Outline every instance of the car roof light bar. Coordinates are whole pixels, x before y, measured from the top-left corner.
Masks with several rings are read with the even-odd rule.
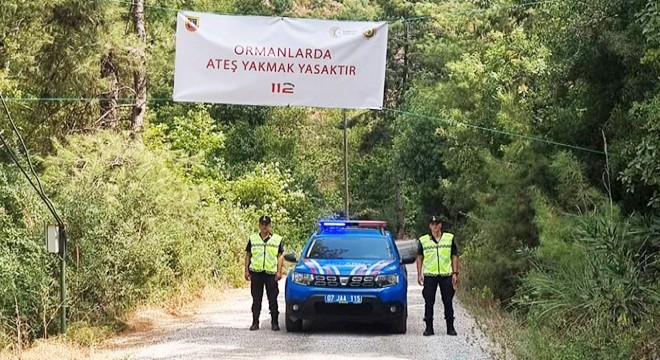
[[[342,228],[347,226],[347,224],[346,222],[334,221],[323,221],[323,220],[319,222],[319,225],[323,227],[342,227]]]
[[[380,220],[352,220],[330,219],[324,219],[319,221],[320,231],[329,231],[349,228],[349,227],[372,228],[380,229],[382,233],[388,222]]]
[[[378,228],[383,228],[387,225],[386,221],[376,220],[360,220],[356,222],[358,227]]]

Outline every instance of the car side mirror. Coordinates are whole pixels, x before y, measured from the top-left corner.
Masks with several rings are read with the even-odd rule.
[[[298,261],[296,257],[295,253],[288,253],[284,255],[284,258],[286,261],[294,263]]]
[[[416,261],[416,257],[411,255],[406,255],[401,258],[401,263],[404,264],[411,264],[415,262]]]

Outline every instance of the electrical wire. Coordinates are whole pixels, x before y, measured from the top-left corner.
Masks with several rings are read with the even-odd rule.
[[[26,158],[30,169],[32,173],[35,177],[41,193],[45,195],[45,193],[41,182],[35,170],[30,157],[29,152],[22,137],[15,124],[12,117],[4,98],[3,94],[0,92],[0,100],[8,117],[10,123],[13,130],[17,136],[23,149]]]
[[[607,155],[605,152],[588,148],[562,143],[556,141],[533,136],[514,133],[492,128],[480,126],[458,121],[423,115],[406,111],[387,108],[381,110],[400,113],[407,115],[436,120],[449,124],[455,125],[459,125],[478,130],[506,136],[525,139],[577,150],[603,155]],[[56,97],[52,98],[11,98],[6,100],[12,102],[60,102],[78,101],[82,102],[89,101],[100,101],[105,99],[97,98],[77,98]],[[491,8],[475,9],[467,12],[470,14],[495,10],[497,11],[544,4],[554,3],[565,0],[538,0],[525,3],[501,6],[496,5]],[[153,5],[145,3],[143,7],[177,12],[183,9]],[[414,21],[430,19],[430,15],[409,18],[395,19],[390,21]],[[135,1],[129,0],[100,0],[103,1],[135,5]],[[172,99],[162,98],[152,98],[147,101],[153,102],[172,101]],[[123,102],[132,103],[135,99],[117,99],[118,102]],[[8,110],[3,97],[3,104],[7,112]],[[585,2],[579,1],[575,2],[587,5]],[[27,151],[23,142],[23,149]],[[14,126],[14,130],[18,133]]]
[[[539,142],[571,149],[593,153],[606,156],[605,152],[584,147],[574,145],[534,136],[515,133],[488,127],[476,125],[451,119],[445,119],[437,117],[425,115],[407,111],[389,108],[384,108],[381,110],[417,117],[441,121],[441,122],[452,125],[458,125],[473,129],[511,137],[518,138]],[[6,102],[26,102],[49,101],[92,101],[101,100],[98,98],[7,98]],[[173,102],[172,98],[150,98],[147,102]],[[621,155],[611,154],[609,156],[622,157]],[[132,99],[117,99],[119,100],[132,101]]]
[[[608,155],[606,152],[559,142],[538,137],[510,132],[493,128],[486,127],[472,124],[451,119],[447,119],[414,113],[407,111],[388,108],[384,108],[381,110],[422,118],[433,120],[437,120],[452,125],[459,125],[478,130],[507,136],[515,138],[519,138],[548,144],[597,154],[602,155]],[[612,155],[616,157],[621,155]]]
[[[51,201],[43,191],[43,188],[38,176],[33,168],[26,149],[26,156],[32,172],[37,180],[39,185],[37,186],[24,168],[20,161],[0,131],[0,142],[6,150],[11,159],[16,165],[45,204],[60,226],[64,227],[64,223],[62,220]],[[22,138],[15,127],[8,108],[4,102],[4,98],[0,92],[0,99],[2,99],[5,111],[14,129],[24,145]]]
[[[498,11],[544,4],[554,3],[567,0],[538,0],[525,3],[500,6],[495,5],[490,8],[476,8],[466,12],[469,14],[474,14],[486,12],[494,10]],[[196,11],[196,10],[176,8],[149,4],[145,2],[143,5],[146,8],[150,8],[174,12],[187,11]],[[426,15],[424,16],[420,16],[408,18],[393,19],[373,20],[376,21],[396,22],[403,21],[414,21],[430,19],[431,15]],[[136,5],[136,1],[126,0],[99,0],[104,1],[129,5],[133,6]],[[209,13],[221,15],[241,15],[239,14],[226,14],[214,12],[209,12]],[[578,0],[574,0],[575,3],[588,4]]]
[[[0,143],[6,150],[11,159],[19,169],[28,181],[29,183],[38,194],[45,203],[51,213],[55,218],[59,225],[63,225],[63,222],[55,210],[45,198],[23,167],[8,143],[0,131]]]
[[[6,102],[70,102],[87,102],[106,101],[109,99],[105,98],[91,97],[86,98],[74,97],[30,97],[28,98],[5,98]],[[135,102],[135,99],[127,98],[119,98],[115,101],[122,103],[131,104]],[[163,101],[167,101],[171,102],[174,100],[170,98],[152,98],[148,101],[156,102]]]

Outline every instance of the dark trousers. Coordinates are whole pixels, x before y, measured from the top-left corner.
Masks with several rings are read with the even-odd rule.
[[[434,308],[437,288],[440,287],[441,296],[444,307],[444,316],[447,321],[452,321],[454,318],[454,314],[452,300],[455,293],[452,282],[452,276],[426,276],[425,274],[424,278],[423,293],[423,297],[425,301],[425,306],[424,321],[431,322],[433,321],[434,313]]]
[[[278,308],[277,297],[279,293],[278,284],[275,279],[275,275],[261,272],[254,272],[250,271],[251,277],[251,293],[253,301],[252,308],[253,317],[255,320],[259,317],[261,310],[264,286],[265,287],[268,300],[271,317],[275,318],[279,315]]]

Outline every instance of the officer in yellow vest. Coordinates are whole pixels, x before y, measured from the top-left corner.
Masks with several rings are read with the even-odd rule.
[[[246,247],[245,268],[245,279],[251,282],[251,294],[253,299],[252,308],[253,320],[250,330],[258,330],[259,326],[259,317],[260,313],[264,287],[265,287],[269,304],[269,308],[271,316],[271,329],[276,331],[280,330],[278,322],[278,308],[277,297],[279,293],[278,282],[282,277],[283,255],[284,249],[283,248],[282,237],[272,232],[271,221],[270,216],[261,216],[259,219],[259,232],[249,236],[248,242]]]
[[[437,288],[440,287],[441,296],[444,307],[444,314],[446,322],[448,335],[457,335],[454,326],[454,315],[452,301],[458,281],[459,269],[458,251],[455,243],[453,234],[442,231],[443,219],[439,216],[432,216],[429,221],[430,233],[419,238],[418,243],[418,256],[416,261],[418,276],[418,283],[423,286],[423,295],[425,302],[424,320],[426,324],[426,328],[423,334],[425,336],[434,335],[433,324],[434,307]]]

